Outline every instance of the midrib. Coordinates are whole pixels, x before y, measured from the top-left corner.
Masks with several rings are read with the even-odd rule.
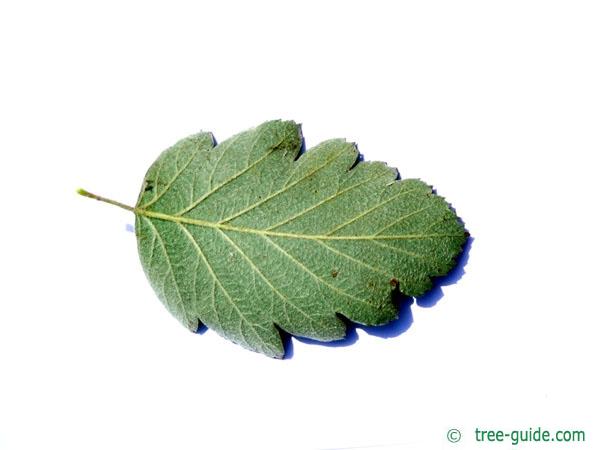
[[[144,217],[172,222],[222,230],[266,236],[280,237],[296,239],[313,240],[317,240],[321,241],[328,240],[343,240],[347,241],[354,240],[402,240],[435,238],[448,237],[462,237],[462,234],[412,234],[390,235],[315,235],[286,232],[270,231],[232,225],[224,223],[217,223],[185,216],[172,215],[159,212],[146,210],[141,208],[133,208],[134,213]]]

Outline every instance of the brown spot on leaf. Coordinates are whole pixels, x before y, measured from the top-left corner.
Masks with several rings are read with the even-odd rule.
[[[398,286],[399,283],[397,279],[395,278],[391,278],[389,282],[391,287],[394,289]]]
[[[336,278],[338,274],[338,271],[334,269],[334,270],[331,271],[331,276],[334,278]]]

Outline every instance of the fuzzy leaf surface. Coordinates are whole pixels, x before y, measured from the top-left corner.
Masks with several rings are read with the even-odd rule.
[[[284,353],[279,328],[291,334],[323,341],[339,340],[345,336],[345,325],[339,314],[358,324],[384,325],[398,316],[391,296],[395,288],[412,297],[425,293],[431,286],[431,277],[447,274],[466,240],[464,227],[445,200],[432,192],[431,187],[417,179],[398,180],[397,171],[380,162],[358,162],[357,146],[339,138],[326,141],[301,154],[302,138],[299,124],[289,121],[271,121],[229,138],[216,146],[211,133],[200,133],[184,139],[162,153],[147,172],[136,206],[136,231],[140,259],[150,283],[169,311],[188,328],[195,331],[200,322],[243,347],[280,359]]]

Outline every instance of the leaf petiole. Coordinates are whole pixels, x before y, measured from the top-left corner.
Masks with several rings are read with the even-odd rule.
[[[77,189],[77,193],[82,196],[90,198],[103,202],[117,206],[121,208],[135,213],[135,208],[113,200],[91,193],[84,189],[80,188]]]

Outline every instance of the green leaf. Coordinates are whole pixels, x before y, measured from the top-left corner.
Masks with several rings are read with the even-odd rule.
[[[193,332],[202,323],[243,347],[280,359],[284,353],[279,328],[291,334],[328,342],[344,338],[346,329],[339,315],[359,324],[382,325],[398,317],[391,293],[396,289],[409,296],[419,296],[431,288],[431,277],[445,275],[452,267],[467,237],[463,226],[445,200],[433,193],[431,187],[417,179],[398,180],[397,171],[380,162],[359,162],[356,145],[341,139],[327,140],[301,155],[302,138],[299,124],[289,121],[272,121],[236,135],[216,146],[211,133],[200,133],[184,139],[162,153],[148,170],[135,209],[81,190],[82,194],[134,211],[140,259],[150,283],[169,311]]]

